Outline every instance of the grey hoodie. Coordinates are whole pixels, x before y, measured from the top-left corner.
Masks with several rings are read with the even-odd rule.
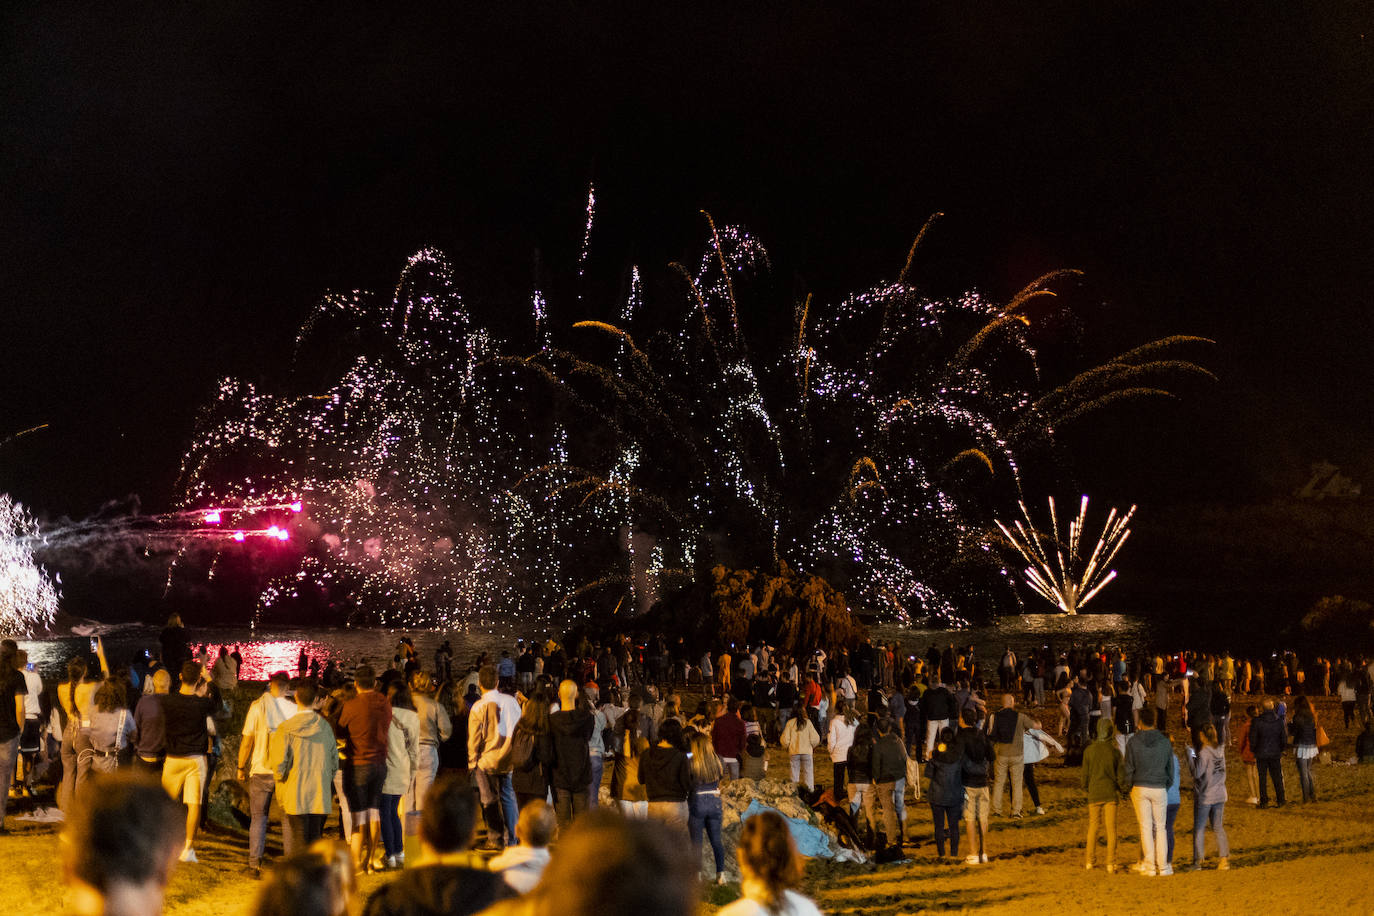
[[[277,797],[283,811],[288,815],[309,814],[328,814],[332,806],[330,792],[339,757],[335,734],[323,716],[313,710],[303,710],[281,724],[270,738],[270,758],[277,784]]]
[[[1200,751],[1195,755],[1190,754],[1190,764],[1194,781],[1195,801],[1198,805],[1212,805],[1227,801],[1226,778],[1226,763],[1224,753],[1221,747],[1203,745]]]
[[[1174,779],[1176,763],[1169,738],[1156,729],[1143,729],[1128,740],[1125,753],[1125,771],[1127,788],[1141,787],[1167,789]]]

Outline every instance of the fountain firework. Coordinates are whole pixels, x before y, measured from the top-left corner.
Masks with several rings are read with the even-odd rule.
[[[788,565],[822,575],[847,591],[854,604],[900,620],[964,621],[964,607],[1016,592],[987,535],[996,507],[1020,496],[1020,453],[1052,442],[1055,427],[1120,398],[1165,393],[1155,380],[1163,374],[1203,372],[1187,361],[1159,358],[1160,350],[1199,339],[1173,338],[1135,350],[1043,394],[1025,308],[1068,274],[1045,276],[1002,305],[971,292],[948,302],[923,296],[906,275],[828,307],[808,300],[797,308],[787,339],[764,341],[762,358],[749,345],[741,315],[768,294],[769,256],[757,239],[709,220],[709,242],[697,265],[674,264],[684,296],[650,303],[636,267],[616,324],[595,318],[557,326],[543,292],[532,293],[533,333],[525,345],[501,342],[471,318],[443,255],[427,248],[411,258],[391,296],[329,295],[306,320],[297,339],[292,391],[266,393],[245,382],[223,379],[183,463],[179,489],[187,512],[259,499],[303,501],[294,566],[261,589],[260,612],[321,600],[368,620],[394,625],[459,626],[518,620],[525,627],[553,626],[578,615],[643,607],[718,563],[741,567]],[[590,193],[578,278],[585,272],[594,198]]]
[[[1129,536],[1129,523],[1136,510],[1135,505],[1122,515],[1114,508],[1110,511],[1102,532],[1084,563],[1080,555],[1080,545],[1084,540],[1088,496],[1081,497],[1079,515],[1070,522],[1067,539],[1062,537],[1053,497],[1048,498],[1052,534],[1044,536],[1036,530],[1024,502],[1019,503],[1023,518],[1014,522],[1015,534],[999,520],[997,524],[1008,541],[1029,564],[1025,570],[1026,580],[1036,592],[1068,614],[1073,615],[1116,577],[1116,570],[1106,570]]]

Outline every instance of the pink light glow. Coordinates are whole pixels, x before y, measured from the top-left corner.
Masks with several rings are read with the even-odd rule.
[[[221,521],[221,512],[216,509],[206,513],[203,518],[204,523],[209,524],[219,524]]]
[[[299,513],[303,511],[303,505],[302,501],[298,500],[289,505],[290,512]]]
[[[280,541],[287,541],[289,538],[289,532],[285,529],[281,529],[277,531],[275,537]]]
[[[237,531],[232,536],[234,541],[241,542],[245,541],[246,537],[245,532],[241,531]]]

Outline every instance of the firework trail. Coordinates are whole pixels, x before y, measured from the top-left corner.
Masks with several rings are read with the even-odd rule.
[[[1081,499],[1078,516],[1070,521],[1067,537],[1062,536],[1053,496],[1048,499],[1051,533],[1045,536],[1036,530],[1024,501],[1019,504],[1023,518],[1014,522],[1014,532],[999,520],[996,524],[1008,541],[1029,564],[1025,570],[1026,580],[1033,590],[1068,614],[1075,614],[1116,577],[1116,571],[1107,569],[1129,536],[1129,523],[1136,510],[1135,505],[1119,516],[1117,508],[1111,509],[1102,532],[1085,561],[1080,554],[1080,545],[1084,544],[1088,498],[1085,494]]]

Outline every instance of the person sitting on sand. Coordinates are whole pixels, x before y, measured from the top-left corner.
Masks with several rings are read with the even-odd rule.
[[[518,845],[508,847],[488,863],[489,870],[499,873],[503,879],[517,894],[528,894],[538,883],[550,859],[549,846],[557,829],[557,822],[554,808],[542,799],[536,799],[523,806],[518,819],[516,830]]]

